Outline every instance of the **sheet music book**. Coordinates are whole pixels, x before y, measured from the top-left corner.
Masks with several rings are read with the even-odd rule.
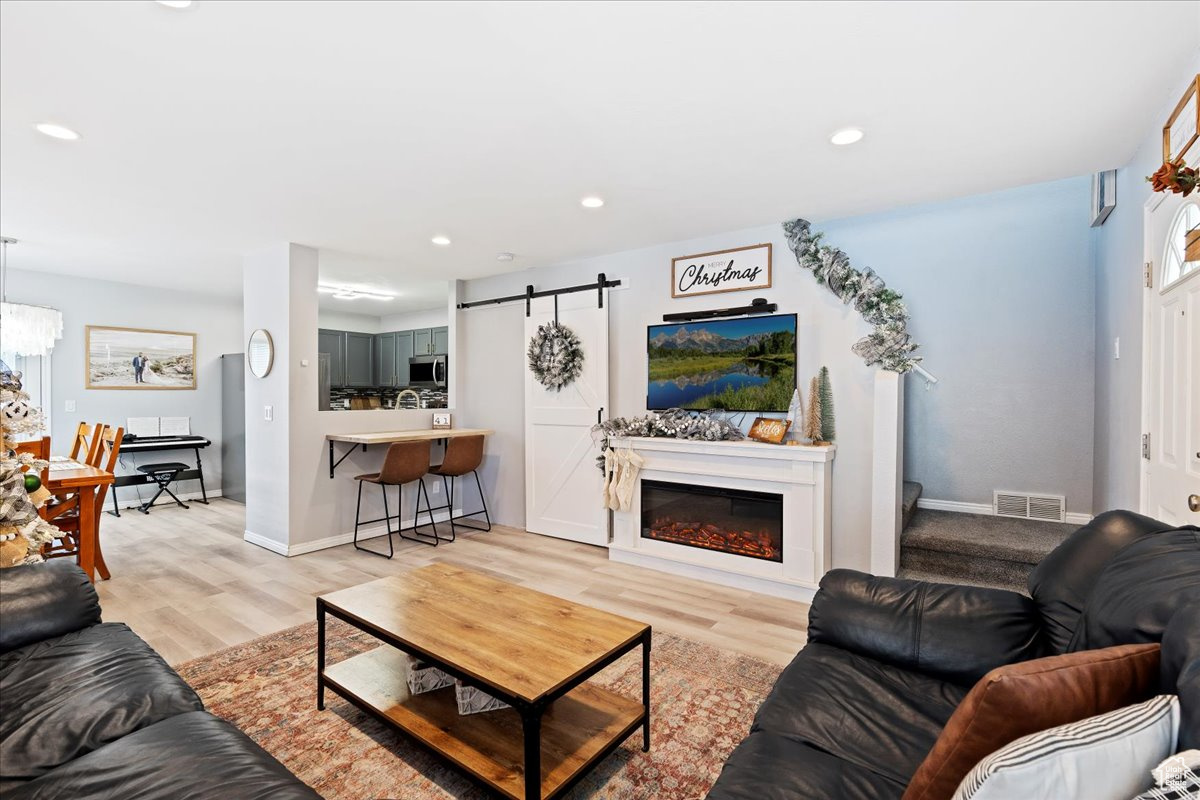
[[[164,436],[186,436],[190,435],[190,417],[161,417],[159,435]]]
[[[140,437],[147,436],[156,436],[160,435],[160,417],[132,417],[127,419],[126,430],[126,434]]]

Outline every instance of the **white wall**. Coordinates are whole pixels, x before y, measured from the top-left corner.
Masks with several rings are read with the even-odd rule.
[[[317,319],[318,327],[324,329],[369,333],[373,334],[393,329],[381,327],[381,317],[365,314],[319,309]]]
[[[317,405],[318,257],[312,248],[283,243],[246,255],[244,263],[245,312],[243,326],[246,334],[260,326],[277,332],[275,370],[264,380],[247,376],[247,540],[282,554],[296,554],[348,542],[353,529],[357,484],[354,475],[378,470],[387,447],[356,448],[338,468],[335,479],[329,479],[327,434],[374,432],[429,428],[433,411],[401,410],[319,411]],[[364,493],[362,518],[380,517],[383,510],[378,488]],[[263,420],[263,405],[273,405],[274,422]],[[411,487],[405,497],[405,515],[412,516]],[[431,500],[435,505],[445,501],[436,492]],[[440,483],[430,482],[430,492],[440,490]],[[349,446],[338,444],[339,457]],[[456,337],[452,326],[450,334],[452,348]],[[447,317],[454,297],[447,299]],[[387,548],[382,540],[371,546]]]
[[[1140,504],[1141,379],[1142,375],[1143,293],[1142,282],[1144,206],[1152,191],[1144,178],[1158,169],[1162,161],[1162,127],[1186,86],[1200,69],[1198,57],[1173,86],[1146,87],[1162,94],[1162,112],[1144,123],[1144,137],[1133,159],[1117,171],[1117,205],[1103,226],[1095,230],[1096,314],[1095,345],[1095,456],[1093,473],[1096,512],[1117,508],[1138,509]],[[1121,359],[1113,359],[1113,342],[1120,338]]]
[[[440,327],[448,325],[449,312],[447,306],[439,308],[421,310],[383,316],[381,321],[382,325],[381,331],[399,331],[424,328]]]
[[[743,304],[760,295],[780,304],[780,313],[798,313],[798,372],[802,386],[824,364],[830,369],[838,422],[838,452],[834,466],[833,557],[835,565],[868,569],[870,556],[872,439],[874,372],[849,351],[850,346],[870,330],[857,314],[815,283],[811,274],[800,270],[785,243],[779,224],[619,253],[558,266],[464,282],[466,301],[520,293],[529,282],[543,289],[589,282],[601,271],[625,284],[610,293],[610,389],[612,406],[605,416],[632,416],[646,413],[646,326],[662,323],[662,313]],[[524,527],[524,306],[523,302],[458,311],[458,358],[465,380],[458,401],[461,412],[455,424],[496,429],[497,435],[489,442],[482,477],[497,521]],[[773,242],[773,289],[760,291],[673,300],[670,295],[669,264],[673,257],[760,243]]]
[[[207,487],[210,491],[220,488],[221,468],[221,354],[244,352],[240,299],[47,273],[10,270],[8,301],[50,306],[63,312],[64,334],[52,352],[52,445],[56,454],[67,454],[78,422],[83,421],[125,425],[126,418],[136,416],[190,416],[193,433],[212,439],[213,445],[201,451]],[[190,332],[197,333],[196,390],[85,390],[85,328],[87,324]],[[122,472],[131,471],[134,464],[163,460],[164,455],[190,462],[191,452],[127,455],[122,458]],[[122,503],[136,499],[135,488],[123,488],[117,493]],[[198,480],[182,482],[183,492],[199,492]],[[66,401],[76,402],[76,412],[65,412]]]

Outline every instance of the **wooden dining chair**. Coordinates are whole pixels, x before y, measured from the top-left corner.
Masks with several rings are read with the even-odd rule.
[[[74,556],[78,561],[79,553],[80,520],[78,496],[50,510],[48,521],[62,532],[63,536],[43,549],[43,556],[49,558]],[[111,473],[115,471],[124,434],[124,428],[97,424],[95,439],[98,445],[89,465]],[[104,559],[99,534],[99,522],[102,518],[104,503],[109,486],[101,485],[96,492],[94,499],[94,518],[97,522],[97,531],[95,561],[96,569],[101,578],[107,580],[111,576]]]
[[[35,459],[48,461],[50,456],[50,449],[51,437],[45,436],[38,439],[21,442],[15,444],[14,449],[17,455],[25,453],[31,454]]]
[[[73,460],[92,465],[94,459],[100,449],[100,434],[105,426],[99,423],[93,426],[85,422],[79,422],[69,457]]]

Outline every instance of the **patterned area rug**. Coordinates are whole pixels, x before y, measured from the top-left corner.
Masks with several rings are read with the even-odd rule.
[[[209,711],[235,724],[328,800],[486,798],[492,794],[429,751],[328,691],[325,712],[315,710],[315,622],[274,634],[179,666],[178,671],[201,695]],[[636,733],[571,790],[569,798],[654,798],[658,800],[696,800],[707,793],[732,749],[747,734],[755,712],[781,670],[777,665],[667,634],[655,633],[651,659],[652,711],[652,751],[641,752],[641,736]],[[633,652],[610,666],[593,680],[614,691],[640,698],[640,651]],[[327,631],[330,663],[377,646],[377,641],[333,619]]]

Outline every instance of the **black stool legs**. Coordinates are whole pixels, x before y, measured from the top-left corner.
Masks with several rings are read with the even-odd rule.
[[[398,526],[395,532],[402,539],[419,542],[433,547],[445,539],[439,535],[426,489],[422,480],[418,486],[413,528],[408,529],[402,528],[402,499],[403,485],[397,485],[397,515],[391,517],[388,505],[387,484],[379,484],[383,495],[385,517],[369,520],[361,520],[361,494],[364,481],[359,480],[353,543],[356,549],[390,559],[394,557],[394,547],[390,522],[395,518]],[[385,554],[379,551],[360,545],[358,541],[358,530],[361,525],[374,523],[384,520],[387,533],[389,552]],[[433,530],[433,534],[422,534],[419,530],[419,516],[421,509],[421,495],[425,497],[426,510]],[[405,530],[411,531],[413,535],[405,536]]]
[[[454,514],[454,493],[456,476],[441,476],[448,500],[447,505],[438,507],[431,510],[438,510],[447,509],[451,530],[451,537],[441,539],[448,542],[456,541],[456,520],[477,516],[481,514],[485,516],[485,527],[472,524],[466,524],[459,522],[457,525],[472,530],[487,532],[491,530],[490,515],[486,504],[486,500],[477,470],[472,470],[477,486],[482,506],[481,511],[465,513],[457,515]]]
[[[359,480],[358,485],[358,490],[356,506],[356,515],[353,542],[355,549],[390,559],[394,556],[394,548],[392,540],[387,507],[386,487],[381,484],[384,496],[385,524],[388,530],[387,537],[390,552],[386,555],[381,552],[359,545],[357,536],[360,524],[366,524],[380,520],[371,520],[360,522],[361,502],[362,486],[365,481]]]

